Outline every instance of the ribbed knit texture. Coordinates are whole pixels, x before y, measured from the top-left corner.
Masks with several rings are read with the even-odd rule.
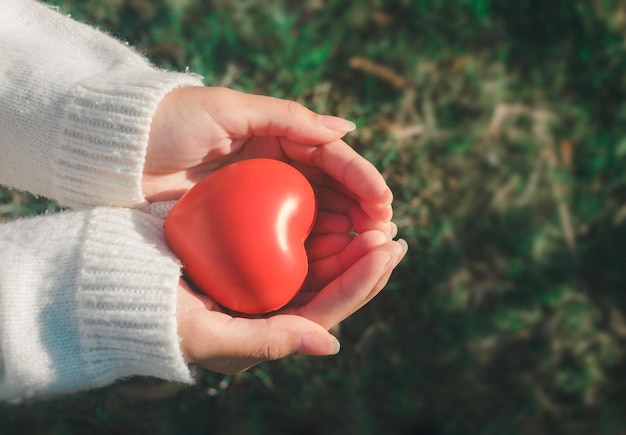
[[[155,70],[139,70],[113,77],[109,76],[82,84],[73,90],[73,97],[65,108],[65,115],[61,123],[60,149],[56,159],[56,188],[61,202],[73,207],[83,207],[93,205],[111,205],[136,206],[145,202],[140,184],[152,117],[160,100],[171,90],[182,85],[198,85],[199,81],[191,76],[170,74]]]
[[[88,26],[77,22],[34,0],[0,0],[0,183],[48,197],[67,206],[84,210],[43,216],[0,225],[0,400],[62,393],[101,386],[127,376],[144,375],[182,382],[191,382],[191,376],[181,354],[176,321],[176,297],[181,268],[164,241],[162,219],[136,210],[98,206],[118,206],[157,210],[162,218],[167,208],[146,204],[140,187],[152,116],[164,94],[179,86],[201,85],[201,79],[194,75],[165,72],[154,68],[131,48]]]
[[[56,199],[61,204],[74,208],[102,205],[135,206],[145,203],[141,187],[141,178],[152,116],[163,97],[174,88],[202,84],[201,78],[194,75],[161,71],[153,67],[135,51],[104,34],[54,11],[47,6],[28,0],[0,0],[0,97],[0,144],[3,154],[0,164],[0,183]]]
[[[162,234],[162,220],[150,215],[126,209],[100,208],[88,211],[62,213],[50,216],[21,220],[0,226],[2,246],[0,277],[0,348],[2,352],[4,369],[0,378],[0,399],[67,392],[105,385],[117,379],[134,375],[148,375],[181,382],[192,382],[191,376],[181,354],[176,329],[176,294],[180,265],[168,250]]]
[[[148,204],[141,210],[152,215],[165,219],[177,201],[171,201],[165,201]]]

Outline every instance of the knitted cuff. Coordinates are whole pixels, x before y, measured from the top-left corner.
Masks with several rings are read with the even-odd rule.
[[[89,211],[59,213],[0,225],[0,256],[3,266],[0,272],[0,400],[59,394],[102,386],[121,378],[137,375],[153,376],[172,381],[190,383],[192,378],[181,351],[177,331],[177,293],[181,266],[167,248],[163,233],[161,219],[129,209],[97,208]]]
[[[91,379],[98,385],[104,385],[121,377],[136,375],[153,376],[172,381],[192,382],[191,375],[180,350],[177,331],[176,302],[180,266],[169,251],[163,235],[162,220],[146,214],[122,209],[96,209],[89,224],[87,239],[81,255],[83,262],[78,280],[77,315],[82,345],[82,356]]]
[[[151,121],[159,103],[167,93],[176,88],[186,86],[202,86],[201,78],[192,74],[172,73],[145,67],[120,72],[102,77],[91,78],[75,88],[66,105],[59,140],[60,146],[55,161],[55,198],[61,203],[73,208],[82,208],[101,205],[133,207],[145,204],[141,183]]]

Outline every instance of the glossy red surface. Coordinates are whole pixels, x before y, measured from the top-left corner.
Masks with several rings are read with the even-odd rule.
[[[313,190],[307,179],[293,167],[280,161],[268,159],[250,159],[231,164],[211,174],[198,183],[177,202],[166,219],[165,232],[170,247],[183,264],[185,273],[196,286],[220,304],[234,311],[253,314],[273,311],[287,304],[300,289],[308,272],[308,263],[304,243],[314,223],[316,212],[316,202]]]

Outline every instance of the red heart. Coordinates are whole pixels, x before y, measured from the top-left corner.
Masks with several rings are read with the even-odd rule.
[[[308,263],[304,243],[314,223],[316,214],[316,202],[313,190],[306,178],[292,166],[273,159],[249,159],[226,166],[209,175],[187,192],[173,207],[165,222],[165,233],[170,247],[182,262],[186,274],[196,286],[224,307],[242,313],[264,313],[276,310],[288,303],[299,290],[308,272]]]

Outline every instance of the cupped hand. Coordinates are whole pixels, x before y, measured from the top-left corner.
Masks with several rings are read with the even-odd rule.
[[[236,161],[256,157],[272,158],[286,162],[300,169],[308,178],[315,189],[322,211],[329,211],[331,216],[338,219],[345,217],[351,221],[355,231],[380,230],[393,237],[396,227],[390,223],[392,193],[377,169],[340,139],[355,125],[341,118],[316,114],[298,103],[265,96],[247,94],[224,88],[206,87],[185,87],[171,91],[160,103],[153,119],[145,162],[142,186],[146,199],[151,202],[177,199],[197,182],[213,171]]]
[[[178,328],[183,353],[187,361],[217,372],[232,373],[243,370],[261,361],[276,359],[292,354],[329,355],[338,351],[338,342],[327,330],[352,314],[372,299],[384,286],[407,249],[405,241],[392,241],[397,229],[392,222],[391,191],[376,168],[340,139],[355,126],[342,118],[316,114],[297,103],[269,97],[246,94],[222,88],[189,87],[172,91],[161,101],[153,120],[144,168],[143,189],[147,200],[151,202],[177,199],[206,175],[228,164],[245,159],[263,157],[284,161],[299,169],[313,185],[318,203],[318,212],[315,225],[306,245],[309,262],[309,272],[302,290],[287,307],[261,318],[251,318],[227,312],[207,296],[194,292],[185,284],[181,284],[178,297]]]
[[[356,237],[341,250],[327,257],[315,259],[311,263],[311,278],[307,289],[303,290],[293,302],[283,309],[260,318],[252,318],[234,315],[225,311],[208,296],[194,292],[182,281],[178,297],[178,330],[183,354],[188,362],[216,372],[230,374],[240,372],[262,361],[273,360],[296,354],[309,355],[331,355],[339,352],[339,342],[327,331],[369,302],[385,286],[393,270],[407,252],[405,241],[388,241],[386,234],[376,231],[371,231]],[[324,286],[318,292],[312,289],[319,285]]]

